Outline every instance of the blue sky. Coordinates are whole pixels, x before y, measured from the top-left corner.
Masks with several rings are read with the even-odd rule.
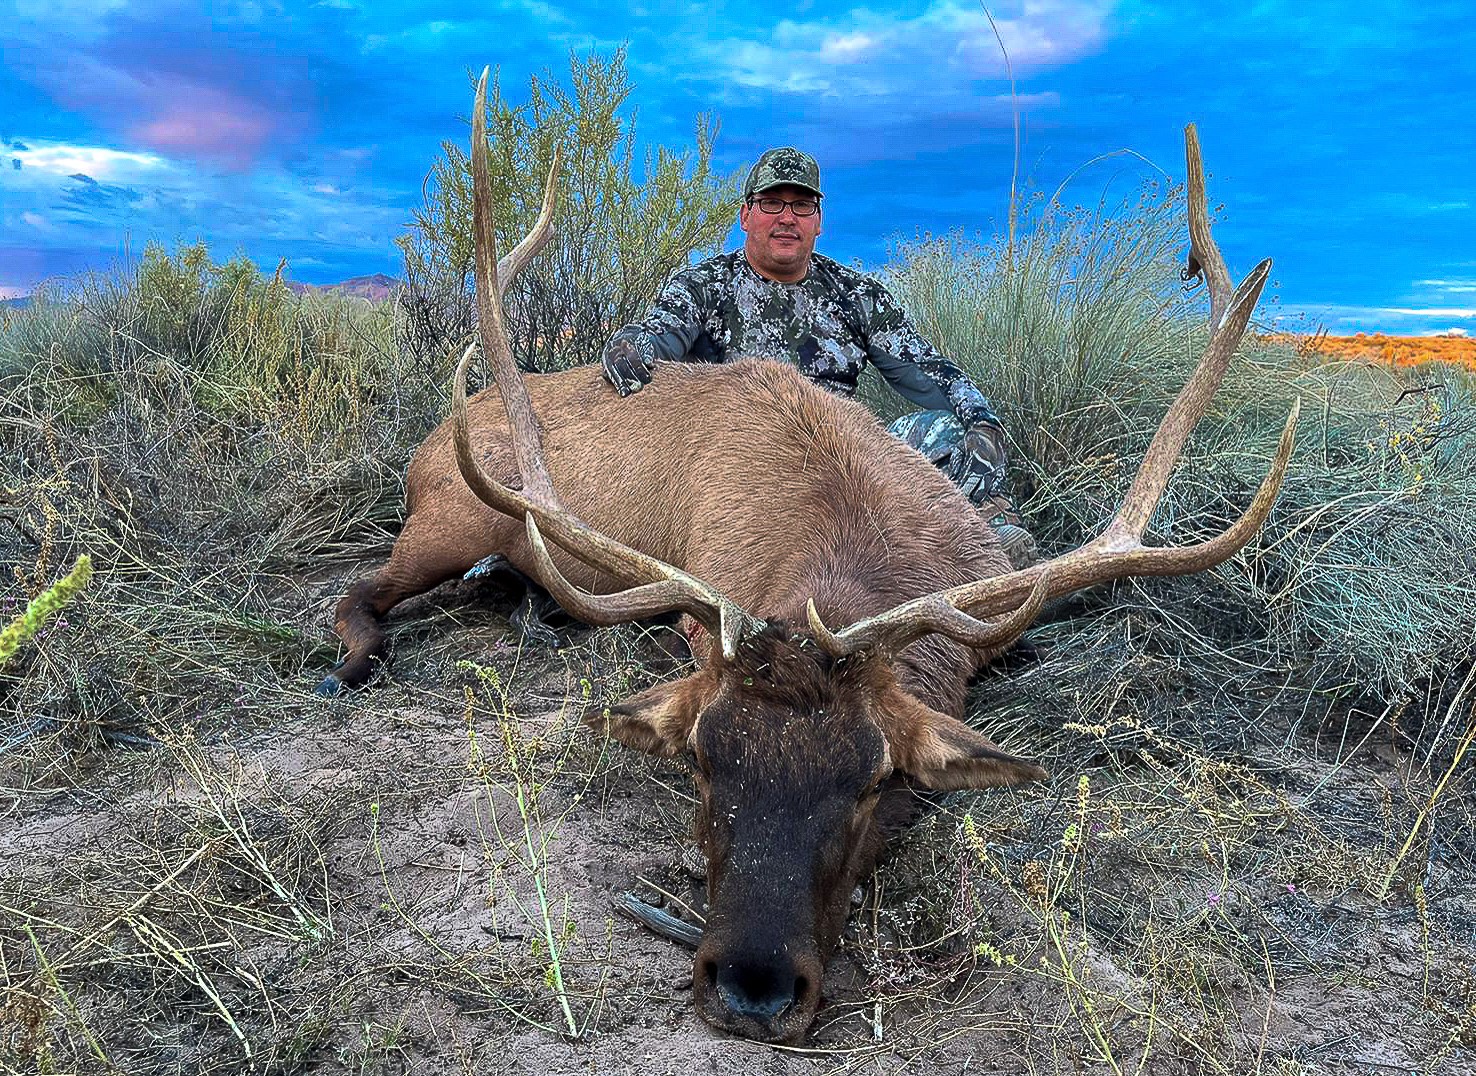
[[[1005,217],[1012,157],[1011,101],[999,48],[980,5],[948,0],[847,4],[450,2],[434,5],[326,0],[311,4],[0,0],[0,295],[20,293],[44,278],[112,265],[152,241],[206,240],[218,258],[243,250],[268,269],[286,256],[292,278],[318,283],[400,268],[392,238],[403,233],[441,139],[466,140],[470,72],[491,63],[514,100],[532,72],[565,70],[569,52],[626,44],[642,142],[685,143],[700,110],[719,115],[718,165],[736,170],[772,144],[799,144],[820,158],[827,195],[822,252],[878,266],[891,240],[925,231],[998,232]],[[1282,309],[1338,331],[1476,331],[1476,67],[1476,9],[1468,3],[1117,3],[1110,0],[1013,0],[990,6],[1013,63],[1025,129],[1022,165],[1030,187],[1051,192],[1070,175],[1064,200],[1093,205],[1160,173],[1182,178],[1182,124],[1197,122],[1211,175],[1211,200],[1226,207],[1217,235],[1234,271],[1273,255]]]

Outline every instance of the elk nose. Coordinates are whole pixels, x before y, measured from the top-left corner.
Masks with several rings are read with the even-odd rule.
[[[796,975],[789,966],[742,962],[727,962],[719,968],[714,979],[719,1000],[734,1015],[751,1018],[763,1024],[772,1022],[803,996],[808,985],[804,975]]]

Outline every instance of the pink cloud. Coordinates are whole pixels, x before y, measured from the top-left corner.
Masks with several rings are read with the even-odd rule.
[[[247,170],[255,164],[274,136],[290,126],[299,134],[302,117],[272,101],[205,82],[205,77],[219,77],[219,71],[206,76],[171,72],[138,63],[119,64],[77,51],[61,50],[37,71],[38,79],[64,106],[96,115],[100,121],[122,133],[131,147],[146,147],[168,157],[208,161],[232,170]]]
[[[274,118],[258,104],[216,89],[193,85],[171,87],[171,92],[151,95],[157,114],[143,116],[130,127],[129,135],[138,142],[169,155],[210,159],[235,170],[244,170],[250,167],[275,128]]]

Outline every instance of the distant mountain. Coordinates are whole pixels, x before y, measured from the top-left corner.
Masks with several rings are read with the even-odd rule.
[[[373,303],[384,302],[394,297],[402,285],[401,281],[382,273],[354,277],[335,284],[327,285],[316,285],[287,281],[288,288],[297,294],[335,292],[364,299]]]
[[[402,286],[402,281],[382,273],[353,277],[335,284],[319,285],[290,281],[285,284],[294,293],[300,295],[310,293],[337,293],[363,299],[368,302],[377,304],[394,298]],[[25,309],[33,303],[31,295],[0,299],[0,309],[13,310]]]

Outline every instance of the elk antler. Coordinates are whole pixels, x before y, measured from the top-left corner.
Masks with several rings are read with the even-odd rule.
[[[453,386],[453,440],[461,473],[474,493],[492,508],[525,522],[541,581],[565,608],[589,623],[608,625],[669,611],[681,611],[694,617],[720,641],[725,656],[734,657],[741,637],[757,629],[757,622],[714,588],[662,561],[625,546],[575,518],[557,499],[545,465],[541,436],[531,402],[507,340],[501,297],[508,282],[550,238],[559,160],[556,153],[546,187],[542,211],[533,231],[501,262],[495,262],[491,183],[485,123],[487,69],[477,87],[472,126],[475,280],[481,342],[506,409],[523,490],[518,492],[492,479],[478,461],[471,445],[466,398],[466,375],[476,344],[467,347],[458,365]],[[631,585],[632,589],[609,595],[595,595],[577,589],[557,568],[544,541],[545,532],[554,543],[583,562]]]
[[[1218,329],[1233,298],[1231,278],[1227,265],[1211,235],[1202,159],[1196,128],[1190,123],[1185,128],[1187,184],[1186,194],[1191,248],[1186,268],[1181,275],[1187,281],[1203,276],[1210,293],[1210,312],[1208,324],[1212,332]]]
[[[1080,548],[1031,567],[926,595],[834,632],[826,629],[811,603],[808,617],[822,644],[837,656],[870,647],[893,654],[927,634],[938,633],[975,647],[1003,645],[1028,629],[1043,601],[1100,583],[1131,576],[1188,574],[1220,564],[1245,545],[1267,517],[1277,496],[1292,449],[1301,400],[1292,406],[1273,462],[1248,510],[1225,531],[1208,541],[1185,547],[1144,548],[1142,536],[1188,438],[1217,389],[1246,328],[1270,270],[1270,259],[1261,262],[1232,293],[1225,263],[1210,234],[1197,134],[1193,124],[1186,127],[1186,152],[1189,176],[1188,214],[1194,262],[1204,270],[1211,292],[1211,339],[1197,367],[1163,419],[1120,510],[1100,536]],[[979,618],[1004,613],[1011,614],[994,623]]]

